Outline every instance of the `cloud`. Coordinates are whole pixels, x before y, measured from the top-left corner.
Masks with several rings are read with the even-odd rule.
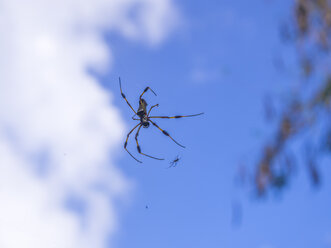
[[[115,207],[116,202],[127,194],[131,183],[114,165],[114,153],[121,147],[125,126],[116,108],[112,104],[112,95],[102,89],[94,78],[85,71],[89,66],[101,71],[110,68],[113,57],[109,57],[109,51],[100,34],[102,30],[116,31],[128,38],[152,44],[157,44],[167,37],[176,24],[178,17],[176,9],[170,0],[59,0],[55,1],[31,0],[6,0],[0,2],[0,76],[0,247],[5,248],[23,247],[28,248],[48,247],[65,248],[104,247],[109,234],[113,234],[117,227]]]

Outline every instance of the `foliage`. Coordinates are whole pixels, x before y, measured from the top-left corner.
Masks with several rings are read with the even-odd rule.
[[[331,1],[325,0],[298,0],[293,3],[292,17],[285,25],[281,25],[280,34],[282,41],[295,47],[297,53],[299,64],[299,70],[302,72],[299,77],[300,83],[295,89],[295,93],[292,92],[290,101],[282,104],[278,120],[278,123],[271,140],[264,145],[261,152],[260,158],[255,169],[254,183],[256,191],[259,195],[264,195],[268,190],[275,189],[283,189],[289,182],[292,179],[297,161],[302,161],[307,167],[312,183],[316,186],[320,184],[321,180],[318,161],[321,156],[330,155],[331,151],[331,117],[330,113],[331,105],[331,73],[330,66],[331,12]],[[303,154],[293,153],[293,144],[299,144],[305,148]],[[313,128],[319,130],[318,132],[312,132]]]

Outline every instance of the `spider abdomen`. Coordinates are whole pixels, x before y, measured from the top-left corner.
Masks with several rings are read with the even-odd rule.
[[[142,117],[147,115],[147,109],[146,111],[147,103],[144,99],[140,99],[139,102],[139,107],[137,111],[137,115],[142,118]]]

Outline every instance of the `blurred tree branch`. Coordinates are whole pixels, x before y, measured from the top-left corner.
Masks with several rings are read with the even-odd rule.
[[[303,158],[308,169],[313,185],[319,185],[321,180],[318,168],[317,158],[321,153],[326,151],[330,156],[331,150],[331,120],[330,116],[331,102],[331,81],[330,58],[329,54],[331,31],[331,0],[294,0],[292,21],[285,25],[281,26],[280,32],[281,40],[295,46],[298,56],[300,69],[303,75],[299,86],[296,90],[296,94],[291,94],[291,100],[281,107],[281,113],[278,119],[278,123],[271,140],[262,149],[260,157],[255,170],[254,183],[256,191],[259,195],[264,195],[269,189],[283,189],[292,177],[294,169],[293,169],[297,155],[295,156],[291,153],[289,148],[293,141],[300,141],[300,137],[309,134],[310,130],[315,126],[323,126],[322,134],[318,146],[313,142],[308,142],[305,154]],[[313,84],[307,92],[307,82],[311,82]],[[317,137],[312,137],[312,141]]]

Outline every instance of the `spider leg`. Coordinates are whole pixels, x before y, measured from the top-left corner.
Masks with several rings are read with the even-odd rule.
[[[136,114],[132,116],[132,119],[135,120],[141,120],[133,117],[137,116],[136,115]]]
[[[121,80],[119,76],[119,81],[121,94],[124,99],[135,114],[138,114],[136,112],[126,98],[125,94],[122,92],[121,84]]]
[[[151,107],[147,115],[148,117],[151,111],[154,107],[158,107],[160,105],[158,104],[152,106]]]
[[[161,131],[164,133],[162,134],[164,134],[170,138],[178,145],[184,148],[186,147],[180,144],[170,136],[170,134],[166,131],[160,128],[157,124],[150,120],[149,120],[151,123]]]
[[[129,153],[132,158],[133,158],[138,162],[143,163],[140,161],[136,158],[128,151],[126,147],[127,147],[127,145],[128,139],[131,133],[140,125],[141,128],[141,123],[137,124],[127,135],[127,136],[126,140],[124,144],[124,149]]]
[[[141,149],[138,142],[138,137],[140,130],[142,126],[140,126],[137,131],[136,136],[135,134],[135,138],[137,145],[137,149],[139,153],[148,157],[158,160],[165,160],[162,158],[157,158],[146,154],[141,152]]]
[[[139,99],[141,100],[142,96],[146,93],[148,89],[152,91],[156,97],[156,93],[149,87],[146,87],[142,94],[141,94]]]
[[[148,118],[162,118],[171,119],[178,118],[187,117],[191,117],[201,115],[205,113],[200,113],[198,114],[190,115],[178,116],[180,115],[174,116],[169,116],[171,117],[167,116],[152,116]]]

